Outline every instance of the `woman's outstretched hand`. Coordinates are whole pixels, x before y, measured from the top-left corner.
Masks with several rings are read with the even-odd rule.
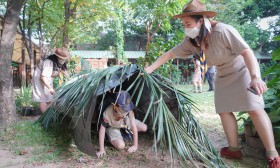
[[[149,74],[150,74],[154,71],[149,67],[145,67],[145,71]]]

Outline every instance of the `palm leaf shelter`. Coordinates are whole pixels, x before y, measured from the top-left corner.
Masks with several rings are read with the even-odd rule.
[[[173,158],[176,152],[186,166],[189,160],[196,166],[197,161],[202,162],[209,167],[225,167],[225,164],[218,154],[192,114],[190,109],[196,108],[194,102],[183,92],[177,89],[170,80],[155,73],[149,75],[143,69],[134,64],[123,66],[113,66],[103,69],[87,72],[81,75],[77,75],[57,90],[51,105],[47,111],[39,118],[37,122],[41,123],[45,128],[49,128],[53,123],[67,124],[73,131],[73,138],[79,150],[89,155],[97,156],[92,143],[98,143],[91,140],[92,125],[98,126],[100,124],[102,113],[112,102],[112,96],[121,90],[125,90],[129,92],[135,107],[136,118],[146,123],[153,132],[154,136],[154,146],[167,146]],[[63,120],[68,122],[62,122]]]

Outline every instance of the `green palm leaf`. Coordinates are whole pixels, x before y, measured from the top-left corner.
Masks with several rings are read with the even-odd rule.
[[[103,111],[112,101],[110,98],[116,92],[120,90],[126,90],[130,92],[133,101],[136,107],[136,111],[143,115],[144,123],[150,116],[152,119],[151,127],[154,132],[154,145],[156,149],[158,144],[161,148],[167,145],[172,157],[177,153],[186,166],[189,159],[195,166],[197,161],[202,162],[208,167],[225,167],[224,161],[220,158],[205,134],[192,114],[191,109],[196,107],[194,102],[187,97],[190,97],[181,91],[177,90],[173,83],[168,79],[156,74],[149,75],[143,69],[133,65],[123,66],[125,67],[116,66],[110,67],[105,69],[87,73],[83,75],[78,76],[59,88],[49,109],[37,120],[47,129],[51,122],[61,122],[65,116],[71,119],[70,125],[74,132],[74,139],[77,146],[81,151],[90,155],[96,155],[91,142],[91,122],[96,121],[97,126]]]

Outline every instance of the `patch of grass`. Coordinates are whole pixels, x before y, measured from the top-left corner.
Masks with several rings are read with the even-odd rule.
[[[219,116],[215,111],[214,96],[214,92],[210,92],[206,90],[208,90],[208,86],[209,85],[205,84],[203,86],[203,90],[205,90],[201,93],[194,93],[194,89],[192,85],[179,85],[176,87],[180,90],[181,90],[190,95],[191,99],[196,103],[198,108],[199,108],[199,111],[195,110],[194,109],[194,114],[201,124],[206,126],[205,129],[206,131],[210,131],[206,129],[212,129],[210,130],[216,129],[220,129],[217,127],[220,127],[221,132],[222,130],[220,126],[221,126],[221,124]],[[244,131],[244,122],[248,116],[248,114],[246,113],[234,113],[235,116],[238,121],[238,132],[241,133]]]
[[[69,156],[69,150],[71,142],[71,135],[64,129],[60,128],[53,131],[46,132],[40,125],[37,124],[33,125],[34,121],[24,120],[26,121],[20,121],[9,127],[1,134],[2,139],[2,143],[4,143],[6,147],[10,148],[12,152],[18,155],[28,155],[29,157],[28,162],[54,162]]]
[[[208,85],[204,84],[203,87],[203,92],[201,93],[194,93],[194,89],[192,85],[177,85],[177,88],[182,91],[189,95],[192,100],[197,104],[198,108],[202,110],[203,109],[207,109],[209,111],[215,111],[214,102],[214,93],[212,90],[211,92],[207,91],[208,89]]]
[[[248,117],[249,117],[248,113],[244,112],[240,112],[242,113],[239,113],[235,115],[237,120],[238,126],[238,131],[239,133],[243,133],[244,131],[244,124],[248,121],[249,121]]]
[[[238,161],[230,164],[232,168],[236,168],[240,167],[240,162]]]
[[[210,92],[206,90],[208,90],[208,85],[206,84],[203,85],[203,90],[205,90],[201,93],[194,93],[194,89],[192,85],[177,85],[177,88],[182,91],[189,95],[191,99],[195,102],[197,107],[198,107],[198,110],[197,111],[194,107],[192,111],[194,116],[196,117],[200,124],[204,125],[204,129],[213,129],[213,126],[220,126],[220,122],[218,114],[215,111],[214,96],[214,92]]]

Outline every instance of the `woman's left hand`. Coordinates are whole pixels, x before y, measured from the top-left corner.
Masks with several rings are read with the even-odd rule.
[[[129,146],[128,151],[129,153],[136,152],[137,148],[137,147],[138,146],[134,145],[130,147]]]
[[[265,82],[263,82],[261,78],[253,78],[250,84],[249,85],[250,88],[254,88],[259,96],[263,94],[263,93],[267,91],[267,87]]]

